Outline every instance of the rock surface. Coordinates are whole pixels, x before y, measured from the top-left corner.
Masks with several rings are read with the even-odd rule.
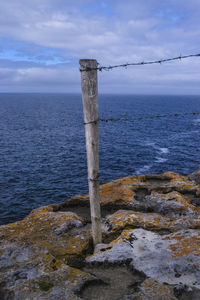
[[[123,178],[102,186],[100,191],[102,215],[103,242],[93,249],[92,242],[88,196],[76,196],[63,203],[56,205],[51,205],[34,210],[22,221],[0,227],[0,300],[64,299],[71,300],[89,299],[93,300],[120,299],[126,300],[135,299],[143,300],[150,299],[200,299],[200,186],[190,177],[185,177],[175,173],[168,172],[161,175],[148,175]]]
[[[200,168],[198,169],[194,172],[188,175],[188,179],[191,180],[193,180],[196,184],[200,184]]]

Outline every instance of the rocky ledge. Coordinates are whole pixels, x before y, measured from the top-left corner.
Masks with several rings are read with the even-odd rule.
[[[168,172],[161,175],[149,175],[123,178],[101,186],[100,194],[101,198],[103,242],[94,249],[92,243],[88,196],[76,196],[61,204],[51,205],[34,210],[23,220],[0,227],[0,300],[64,299],[72,300],[85,299],[98,300],[117,299],[124,300],[137,299],[141,300],[156,299],[200,299],[200,190],[198,173],[185,177],[175,173]]]

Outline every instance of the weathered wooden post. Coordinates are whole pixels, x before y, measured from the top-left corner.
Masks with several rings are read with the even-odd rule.
[[[82,82],[82,96],[84,111],[84,118],[86,141],[87,156],[88,170],[89,192],[90,200],[90,207],[92,226],[93,241],[94,245],[102,242],[101,217],[100,203],[99,188],[99,145],[98,110],[98,89],[97,70],[94,68],[97,68],[97,61],[92,59],[81,59],[79,63],[80,63],[81,76]]]

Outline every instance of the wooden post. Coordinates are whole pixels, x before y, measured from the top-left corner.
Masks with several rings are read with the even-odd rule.
[[[79,63],[81,67],[82,91],[82,98],[84,110],[84,118],[86,141],[87,156],[88,170],[89,192],[90,200],[90,207],[92,226],[93,241],[94,245],[102,242],[101,217],[100,203],[99,186],[99,146],[98,111],[98,91],[97,70],[88,70],[88,68],[97,68],[97,61],[90,59],[81,59]]]

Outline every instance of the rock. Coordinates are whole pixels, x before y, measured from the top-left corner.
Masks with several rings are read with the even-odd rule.
[[[0,291],[1,299],[13,299],[17,300],[28,299],[79,299],[73,292],[79,290],[85,281],[93,279],[92,275],[85,273],[78,269],[69,266],[69,264],[74,264],[75,259],[81,260],[82,255],[89,251],[91,240],[90,230],[77,231],[72,228],[83,226],[84,220],[73,213],[69,212],[53,212],[52,206],[48,206],[33,211],[28,217],[21,221],[0,227],[1,246],[0,251],[1,256],[0,261],[1,274],[0,276],[1,286]]]
[[[133,205],[133,208],[140,211],[140,210],[145,211],[150,211],[173,217],[177,215],[179,216],[181,215],[185,216],[186,214],[189,215],[195,215],[195,212],[198,216],[199,210],[191,203],[190,199],[189,199],[180,193],[175,191],[168,193],[162,194],[164,193],[158,193],[154,191],[149,195],[145,196],[142,201],[137,200],[135,205]]]
[[[166,235],[160,235],[156,233],[142,229],[129,230],[124,230],[118,239],[109,244],[110,249],[103,251],[100,250],[86,260],[88,264],[96,265],[107,264],[121,264],[128,261],[131,268],[142,273],[147,277],[157,281],[160,283],[166,283],[170,285],[182,285],[192,288],[196,288],[200,289],[200,231],[192,230],[185,230]]]
[[[121,232],[123,229],[132,227],[133,228],[144,228],[148,230],[159,231],[173,231],[178,228],[177,227],[178,225],[177,220],[175,221],[170,220],[170,218],[162,216],[158,214],[154,213],[145,213],[127,210],[120,210],[115,213],[109,216],[107,216],[106,221],[107,227],[108,225],[108,230],[112,230],[112,232]],[[181,224],[181,229],[183,225],[183,224]],[[182,223],[181,220],[178,222]]]
[[[45,300],[54,299],[58,300],[63,299],[76,299],[76,300],[80,299],[76,294],[79,289],[81,288],[85,281],[89,281],[93,279],[92,275],[82,272],[79,270],[64,265],[58,269],[60,270],[46,273],[41,271],[33,278],[27,278],[24,270],[19,268],[17,273],[12,273],[5,277],[3,282],[4,286],[1,291],[2,300],[5,299],[21,300],[22,299],[40,299]],[[13,282],[12,280],[15,275],[15,279]]]
[[[193,299],[200,299],[200,203],[200,186],[191,178],[170,172],[158,175],[133,176],[116,180],[100,187],[102,218],[103,241],[93,249],[91,233],[89,202],[89,197],[80,195],[73,197],[64,203],[42,207],[32,211],[25,219],[11,224],[0,226],[0,299],[4,300],[65,299],[69,300],[88,299],[106,300],[119,299],[137,299],[141,300],[150,299]]]
[[[200,184],[200,168],[198,169],[194,172],[188,175],[188,179],[193,181],[197,184]]]
[[[102,208],[107,207],[115,207],[116,209],[123,208],[137,208],[138,202],[142,201],[149,195],[154,191],[155,192],[163,194],[174,192],[179,192],[175,197],[180,197],[185,195],[185,197],[189,197],[188,199],[197,197],[200,205],[200,187],[186,177],[172,172],[167,172],[160,175],[146,175],[126,177],[126,178],[116,180],[110,183],[100,186],[100,199]],[[54,210],[74,207],[78,205],[81,207],[85,206],[89,206],[89,196],[82,196],[78,195],[70,199],[65,203],[61,205],[54,206]],[[179,202],[179,207],[181,204]]]
[[[130,298],[129,299],[142,300],[156,299],[157,300],[175,300],[177,299],[174,294],[173,288],[166,284],[159,283],[159,282],[154,280],[150,278],[148,278],[142,283],[140,287],[140,291],[134,295]],[[128,297],[123,300],[128,300]]]
[[[67,225],[66,224],[61,226],[57,228],[56,227],[55,233],[58,235],[63,234],[61,233],[66,233],[71,229],[74,227],[75,228],[80,228],[84,225],[83,224],[80,220],[74,220]]]

